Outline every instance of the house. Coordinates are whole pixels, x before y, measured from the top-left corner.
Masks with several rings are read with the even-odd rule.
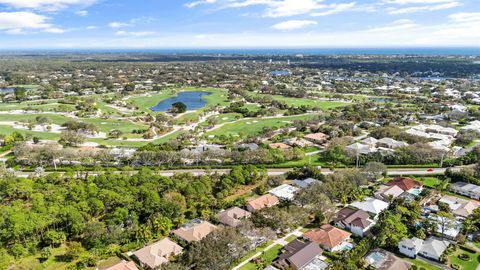
[[[106,270],[139,270],[133,261],[128,261],[122,260],[122,261],[110,267],[103,269]]]
[[[428,218],[435,224],[436,224],[435,232],[440,235],[446,238],[453,239],[451,240],[456,239],[456,238],[460,233],[462,229],[462,223],[459,221],[455,219],[451,219],[446,217],[440,216],[434,214],[430,214]]]
[[[360,142],[363,144],[371,147],[376,147],[376,146],[378,142],[378,140],[372,137],[368,137],[364,139]]]
[[[319,245],[313,242],[306,242],[298,240],[294,240],[288,244],[284,247],[283,252],[273,264],[276,267],[280,269],[289,269],[298,270],[302,269],[306,266],[321,254],[322,250]]]
[[[247,210],[253,213],[254,212],[261,209],[268,207],[271,207],[279,203],[279,199],[275,196],[271,194],[266,194],[264,195],[259,197],[248,201],[247,204]]]
[[[374,217],[374,219],[384,210],[388,208],[389,204],[389,203],[374,198],[368,197],[366,197],[363,201],[359,201],[351,203],[350,206],[364,211],[368,213]]]
[[[296,193],[299,189],[293,186],[287,184],[283,184],[270,190],[269,193],[275,196],[281,200],[285,200],[290,201],[294,198]]]
[[[374,153],[378,151],[378,149],[373,146],[368,145],[359,143],[355,143],[345,147],[345,149],[346,151],[355,155],[363,154],[367,154]]]
[[[416,256],[420,251],[423,245],[424,240],[414,237],[412,238],[403,239],[403,240],[399,242],[398,246],[399,252],[411,258],[415,258]]]
[[[270,146],[269,147],[273,149],[279,149],[284,150],[289,149],[292,147],[288,145],[283,143],[272,143],[268,145]]]
[[[398,197],[405,192],[404,191],[404,190],[400,188],[401,187],[395,185],[391,186],[385,185],[381,185],[378,190],[374,193],[374,197],[380,200],[387,201],[389,201]]]
[[[449,241],[440,239],[435,237],[431,237],[427,239],[423,243],[422,247],[418,253],[420,255],[429,259],[439,261],[442,255],[451,243]]]
[[[408,146],[408,144],[404,142],[395,140],[391,138],[383,138],[379,140],[378,139],[377,146],[380,147],[387,148],[389,149],[393,149]]]
[[[188,242],[198,241],[202,239],[212,232],[218,228],[216,226],[208,222],[197,219],[193,219],[179,228],[171,232],[178,237]]]
[[[258,144],[254,143],[242,143],[244,144],[240,144],[236,146],[236,149],[241,150],[247,150],[254,151],[259,149],[261,147]]]
[[[295,146],[304,147],[312,146],[315,145],[311,142],[301,138],[292,138],[288,139],[284,139],[283,142],[291,146]]]
[[[169,261],[170,256],[178,255],[182,253],[183,248],[169,239],[170,238],[165,238],[161,240],[136,251],[132,253],[138,260],[143,267],[147,268],[154,269],[163,264]]]
[[[480,186],[464,182],[457,182],[450,185],[450,189],[454,192],[471,198],[474,199],[479,200],[480,198]]]
[[[328,140],[329,136],[323,133],[313,133],[304,136],[305,139],[317,144],[323,144]]]
[[[382,249],[377,248],[368,253],[365,257],[365,260],[369,267],[374,269],[381,270],[406,270],[410,269],[410,264],[399,258],[392,253]]]
[[[454,215],[459,217],[466,218],[472,214],[475,209],[479,207],[478,203],[476,201],[463,199],[453,196],[448,195],[444,195],[438,202],[444,203],[448,205]]]
[[[316,179],[312,178],[307,178],[303,180],[294,179],[293,184],[300,188],[306,188],[316,183],[322,183]]]
[[[359,210],[347,207],[340,210],[334,219],[335,224],[339,227],[348,230],[354,234],[361,237],[365,236],[366,232],[376,223],[370,219],[370,215],[366,212],[362,210]]]
[[[319,229],[306,232],[303,236],[304,239],[314,242],[320,245],[324,249],[331,252],[337,251],[342,249],[349,239],[350,239],[351,233],[345,231],[337,228],[329,224],[325,224]]]
[[[387,183],[386,185],[389,186],[396,186],[400,188],[404,191],[410,193],[420,193],[423,188],[423,184],[417,181],[410,178],[400,177],[398,177],[393,180]]]
[[[217,215],[219,222],[223,224],[231,227],[235,227],[239,225],[242,219],[244,219],[250,217],[251,213],[242,209],[238,207],[233,207],[226,210],[224,210]]]

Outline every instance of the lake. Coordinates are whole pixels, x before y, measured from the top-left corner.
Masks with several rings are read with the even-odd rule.
[[[13,88],[0,88],[0,94],[4,94],[13,93],[15,89]]]
[[[173,104],[177,102],[181,102],[185,104],[188,110],[193,110],[200,109],[206,106],[207,102],[203,97],[212,94],[208,92],[198,91],[191,91],[189,92],[181,92],[177,94],[177,96],[163,100],[155,106],[151,108],[152,111],[159,112],[166,112],[171,108]]]

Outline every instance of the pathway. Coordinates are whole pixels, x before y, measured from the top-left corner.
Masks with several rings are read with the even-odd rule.
[[[285,240],[289,237],[293,235],[298,236],[298,237],[302,235],[301,229],[304,227],[300,227],[295,230],[281,238],[277,239],[271,244],[261,251],[253,255],[249,258],[248,258],[236,266],[231,269],[232,270],[237,270],[239,269],[248,263],[252,260],[258,257],[264,253],[266,251],[267,251],[272,248],[276,245],[280,245],[284,246],[288,244],[289,243]]]

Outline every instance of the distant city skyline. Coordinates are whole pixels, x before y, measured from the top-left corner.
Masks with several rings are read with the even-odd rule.
[[[110,49],[197,48],[283,48],[306,47],[312,48],[419,47],[480,47],[480,3],[475,0],[206,0],[143,1],[123,0],[116,1],[101,0],[0,0],[0,50],[53,49]]]

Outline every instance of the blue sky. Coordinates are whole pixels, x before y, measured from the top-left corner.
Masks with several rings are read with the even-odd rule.
[[[155,0],[0,0],[0,49],[89,48],[93,49],[112,48],[195,48],[323,47],[402,47],[461,46],[480,47],[480,0]]]

